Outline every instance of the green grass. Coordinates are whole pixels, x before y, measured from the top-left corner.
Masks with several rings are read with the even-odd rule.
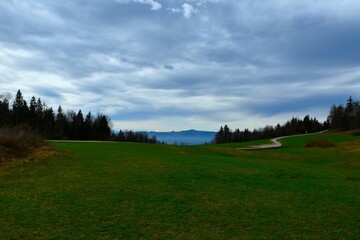
[[[236,144],[193,146],[175,146],[115,143],[53,143],[61,154],[45,159],[37,159],[31,162],[15,164],[0,168],[0,239],[358,239],[360,216],[360,137],[328,133],[326,134],[283,139],[284,147],[279,149],[252,151],[235,150]],[[327,139],[336,144],[331,149],[303,148],[308,139]]]

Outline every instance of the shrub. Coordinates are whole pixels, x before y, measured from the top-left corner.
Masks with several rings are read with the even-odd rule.
[[[43,144],[43,141],[40,135],[30,129],[30,127],[26,125],[18,125],[20,126],[6,127],[0,127],[0,161],[4,161],[12,158],[21,156],[26,155],[30,148],[39,146]]]
[[[328,140],[324,139],[311,139],[313,140],[308,140],[305,145],[306,148],[317,148],[315,147],[322,148],[329,148],[335,146],[335,144]]]
[[[351,135],[354,136],[360,136],[360,129],[356,129],[358,130],[351,131]]]

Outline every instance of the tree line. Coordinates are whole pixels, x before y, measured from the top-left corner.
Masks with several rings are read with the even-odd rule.
[[[330,109],[328,118],[325,122],[321,123],[315,118],[312,118],[308,115],[301,119],[297,118],[293,118],[282,125],[278,124],[274,126],[269,125],[252,131],[246,128],[243,132],[238,128],[233,131],[226,125],[220,127],[219,131],[216,134],[213,143],[219,143],[240,142],[271,138],[282,136],[318,132],[323,130],[330,129],[341,131],[347,131],[356,129],[360,129],[360,101],[354,101],[350,95],[345,106],[341,105],[333,105]]]
[[[71,110],[65,113],[60,104],[56,113],[55,113],[52,107],[48,106],[38,98],[37,99],[33,96],[28,104],[19,89],[16,94],[15,99],[11,105],[7,96],[0,96],[0,127],[9,126],[17,126],[21,125],[28,126],[40,134],[47,139],[59,139],[82,140],[110,140],[112,135],[110,119],[105,115],[99,113],[94,116],[90,111],[84,116],[80,109],[77,113]]]
[[[341,105],[343,104],[337,105],[333,105],[330,109],[328,120],[330,124],[331,129],[334,129],[342,131],[347,131],[356,129],[360,129],[360,102],[358,101],[354,101],[351,96],[350,96],[345,106]]]
[[[269,125],[262,128],[255,129],[251,131],[246,127],[243,132],[238,128],[233,131],[226,125],[220,127],[219,131],[216,134],[213,143],[217,143],[244,142],[262,139],[273,138],[281,136],[293,135],[297,134],[318,132],[324,130],[328,128],[328,122],[320,123],[316,118],[312,118],[308,115],[301,119],[294,117],[282,125],[278,124],[275,126]]]
[[[150,143],[154,144],[159,143],[155,135],[151,137],[148,136],[147,132],[139,131],[140,132],[135,132],[131,130],[124,130],[126,131],[120,130],[117,135],[114,136],[114,140],[116,141],[125,142],[133,142],[146,143]]]

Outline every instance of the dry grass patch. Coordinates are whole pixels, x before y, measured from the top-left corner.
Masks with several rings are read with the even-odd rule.
[[[355,141],[343,143],[341,145],[344,150],[348,152],[360,152],[360,140],[356,140],[358,141]]]
[[[308,140],[305,145],[306,148],[328,148],[333,147],[336,145],[330,141],[326,139],[311,139],[313,140]]]
[[[360,129],[356,129],[358,130],[354,130],[350,132],[352,136],[360,136]]]
[[[40,152],[44,152],[44,148],[50,149],[50,147],[46,145],[40,135],[35,132],[25,125],[20,126],[2,127],[0,129],[0,163],[4,164],[16,160],[23,159],[27,159],[35,154],[40,154]]]

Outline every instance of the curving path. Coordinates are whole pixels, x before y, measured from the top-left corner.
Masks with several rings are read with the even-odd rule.
[[[310,135],[318,134],[326,132],[327,130],[323,131],[314,133],[302,134],[295,135],[283,136],[272,139],[271,140],[272,143],[271,144],[255,145],[243,148],[236,148],[239,150],[256,150],[267,149],[278,148],[282,146],[281,142],[277,141],[284,138],[285,138],[301,136]]]

